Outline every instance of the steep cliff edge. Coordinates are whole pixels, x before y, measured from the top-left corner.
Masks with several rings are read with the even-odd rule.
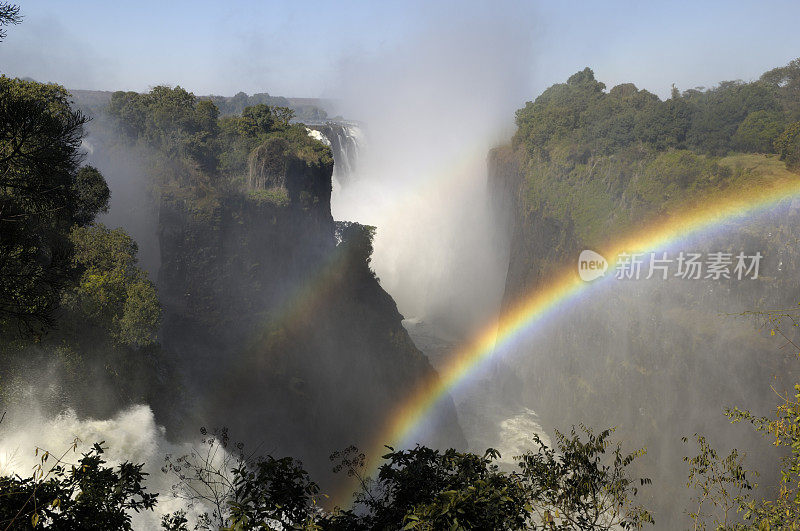
[[[579,250],[571,223],[549,217],[543,210],[531,205],[528,199],[527,177],[524,170],[526,163],[524,154],[510,146],[501,146],[491,150],[488,157],[489,191],[500,229],[506,231],[510,237],[509,258],[503,307],[513,302],[511,294],[529,292],[535,289],[551,275],[563,262],[565,258]]]
[[[523,406],[536,410],[548,431],[583,423],[598,429],[617,426],[616,435],[630,447],[646,446],[648,455],[636,465],[658,485],[659,494],[647,500],[661,529],[678,528],[686,499],[682,437],[702,432],[748,453],[751,467],[769,471],[776,456],[754,433],[730,425],[722,409],[738,405],[765,412],[775,406],[771,387],[791,387],[798,369],[754,323],[734,318],[736,313],[796,306],[800,293],[796,275],[800,254],[794,244],[799,236],[800,210],[793,201],[784,201],[743,223],[721,225],[701,238],[680,240],[681,248],[665,249],[674,260],[678,252],[748,254],[762,253],[760,276],[755,280],[675,278],[675,263],[668,279],[647,280],[646,263],[639,280],[621,281],[561,305],[527,340],[519,340],[502,356],[511,368],[499,376],[497,385]],[[549,89],[517,113],[518,130],[511,144],[489,153],[489,186],[511,241],[503,307],[507,308],[567,272],[577,273],[577,258],[582,249],[603,250],[606,245],[686,208],[708,208],[721,195],[737,193],[746,198],[749,190],[798,181],[779,157],[731,140],[730,131],[741,131],[746,117],[777,106],[764,84],[730,84],[702,93],[688,91],[664,101],[627,83],[607,91],[588,69]],[[776,479],[768,474],[765,485]]]
[[[164,308],[164,345],[186,369],[183,382],[198,414],[185,422],[188,430],[198,424],[228,426],[234,435],[259,444],[266,444],[273,453],[299,455],[314,471],[328,472],[327,453],[351,444],[364,445],[383,422],[385,414],[434,371],[426,358],[414,345],[401,323],[402,318],[392,298],[383,290],[368,265],[371,243],[371,229],[354,224],[335,224],[330,213],[332,159],[309,156],[278,139],[262,143],[250,156],[246,190],[202,197],[179,189],[163,194],[159,220],[162,263],[158,283]],[[443,407],[437,437],[430,444],[464,445],[452,402]]]

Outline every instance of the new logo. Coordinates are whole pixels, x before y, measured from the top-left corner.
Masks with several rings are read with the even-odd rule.
[[[602,255],[591,250],[585,250],[580,253],[578,261],[578,272],[581,279],[586,282],[592,281],[605,275],[608,268],[608,263]]]

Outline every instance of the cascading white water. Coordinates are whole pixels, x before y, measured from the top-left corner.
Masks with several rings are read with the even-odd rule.
[[[533,51],[530,34],[520,30],[516,22],[531,15],[522,4],[506,12],[487,8],[467,11],[454,17],[451,9],[431,18],[415,37],[363,57],[349,57],[341,74],[337,112],[366,124],[369,143],[358,155],[357,171],[334,187],[331,206],[334,217],[377,226],[372,264],[385,290],[393,297],[415,344],[425,352],[438,369],[468,336],[494,318],[499,308],[507,268],[505,231],[497,230],[497,216],[487,191],[487,154],[492,147],[507,142],[514,130],[513,113],[530,93],[528,72]],[[451,393],[470,448],[480,452],[488,446],[503,448],[506,459],[523,451],[525,434],[538,433],[546,439],[535,412],[509,400],[494,390],[491,370]]]
[[[331,147],[334,159],[334,170],[333,175],[335,182],[342,186],[356,175],[359,152],[364,144],[364,136],[361,126],[355,122],[343,121],[328,121],[322,124],[309,124],[307,128],[309,135]]]
[[[144,470],[147,474],[146,487],[148,491],[158,493],[159,497],[155,511],[144,511],[132,513],[133,529],[155,529],[159,527],[161,516],[179,510],[185,510],[192,522],[199,515],[210,510],[201,503],[188,504],[185,500],[172,496],[172,485],[176,483],[176,478],[165,473],[161,469],[166,453],[176,457],[196,451],[196,447],[191,443],[175,444],[167,441],[164,428],[157,425],[152,410],[146,405],[134,405],[107,419],[81,419],[73,410],[67,410],[55,417],[46,415],[35,409],[26,412],[16,411],[0,425],[0,476],[15,475],[30,477],[46,450],[53,457],[45,463],[44,472],[48,471],[63,454],[63,463],[74,464],[96,443],[103,443],[105,466],[114,467],[125,461],[137,464],[145,463]],[[224,460],[224,450],[220,449],[213,459],[213,465],[218,466]],[[71,446],[77,439],[77,448],[72,451]]]

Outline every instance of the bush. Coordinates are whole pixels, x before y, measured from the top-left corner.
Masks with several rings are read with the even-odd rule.
[[[781,160],[785,161],[787,168],[795,171],[800,170],[800,122],[794,122],[788,126],[780,136],[776,139],[774,144],[775,150],[779,153]]]

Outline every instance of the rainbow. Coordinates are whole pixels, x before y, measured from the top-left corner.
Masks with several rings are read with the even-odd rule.
[[[775,207],[784,201],[800,197],[800,177],[785,171],[782,175],[759,179],[745,188],[730,189],[713,197],[707,197],[647,224],[633,233],[597,250],[600,254],[608,259],[610,274],[592,282],[582,282],[577,273],[577,263],[565,264],[560,274],[540,284],[539,288],[516,301],[496,320],[481,329],[439,369],[438,376],[423,382],[400,404],[388,415],[386,423],[376,434],[368,450],[367,472],[373,473],[382,460],[385,445],[404,447],[440,401],[460,383],[476,372],[489,359],[505,350],[524,334],[529,333],[549,317],[581,296],[592,293],[614,278],[613,272],[620,253],[649,253],[667,249],[689,238],[701,236],[714,229],[724,229],[732,223],[739,222]],[[343,501],[349,498],[351,492],[343,493],[336,499]]]

